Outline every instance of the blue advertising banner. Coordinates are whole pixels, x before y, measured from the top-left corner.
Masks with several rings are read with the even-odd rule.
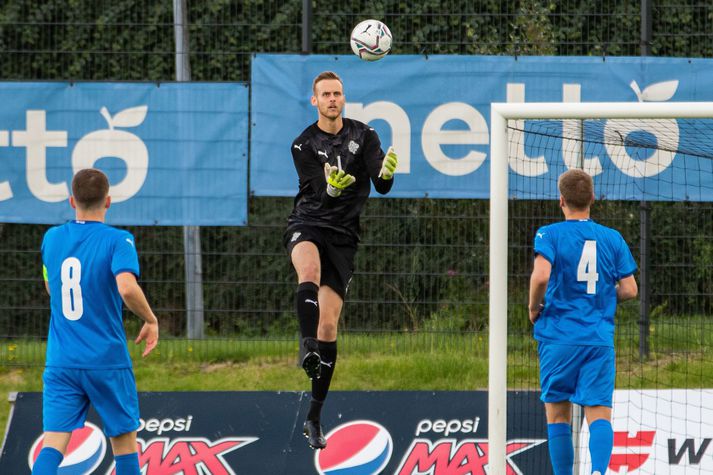
[[[141,420],[137,433],[140,470],[144,475],[380,475],[487,475],[489,462],[487,393],[483,391],[464,392],[396,391],[378,392],[334,391],[322,416],[327,444],[326,450],[311,450],[302,434],[302,424],[309,409],[309,394],[294,392],[189,392],[139,393]],[[547,432],[543,405],[537,392],[512,392],[508,396],[507,460],[508,474],[547,475],[552,474],[547,453]],[[0,459],[0,474],[29,475],[42,446],[42,398],[40,393],[19,393],[12,411]],[[61,469],[63,474],[114,474],[114,462],[109,441],[101,429],[102,424],[94,410],[90,410],[86,427],[75,430]]]
[[[73,173],[82,168],[96,167],[108,174],[113,205],[107,215],[107,223],[121,225],[245,225],[247,220],[248,89],[246,84],[234,83],[209,84],[205,83],[0,83],[0,152],[2,159],[0,170],[0,222],[61,224],[75,215],[68,203]]]
[[[292,140],[318,117],[310,102],[312,79],[322,71],[333,70],[341,76],[345,85],[345,116],[371,124],[380,135],[384,149],[393,144],[400,157],[397,181],[388,197],[485,198],[489,196],[489,160],[490,106],[491,102],[560,102],[713,101],[713,60],[700,59],[652,58],[427,56],[394,55],[370,64],[352,56],[263,55],[256,55],[252,64],[251,192],[260,196],[293,196],[297,190],[297,180],[289,149]],[[631,151],[624,136],[620,145],[585,148],[583,156],[585,167],[593,176],[599,193],[612,199],[687,200],[713,201],[713,170],[708,159],[650,149]],[[522,196],[556,198],[556,188],[542,183],[555,184],[557,175],[575,162],[564,154],[560,133],[571,124],[561,123],[547,149],[535,149],[531,131],[526,124],[525,133],[514,152],[524,166],[511,162],[511,183],[517,182]],[[672,119],[658,129],[648,126],[627,128],[625,133],[647,135],[649,140],[682,150],[698,149],[700,132]],[[591,133],[603,135],[606,125]]]
[[[141,417],[137,432],[139,463],[143,475],[493,475],[489,468],[487,391],[460,392],[432,391],[334,391],[321,416],[328,445],[325,450],[311,451],[302,434],[302,422],[309,410],[310,394],[298,392],[151,392],[139,394]],[[615,390],[613,412],[613,448],[607,474],[656,474],[710,473],[713,466],[711,389],[667,389],[663,390]],[[509,391],[507,402],[507,475],[548,475],[552,473],[548,454],[546,416],[537,391]],[[16,393],[0,455],[0,474],[29,475],[42,446],[42,393]],[[110,442],[102,431],[102,423],[95,411],[90,408],[86,426],[74,431],[59,474],[115,474]],[[584,423],[576,449],[581,457],[575,475],[591,474],[588,427]]]

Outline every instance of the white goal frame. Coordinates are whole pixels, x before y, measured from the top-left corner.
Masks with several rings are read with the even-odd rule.
[[[509,172],[507,126],[507,120],[556,119],[646,119],[713,118],[713,102],[658,102],[654,103],[632,102],[586,103],[491,103],[490,161],[489,312],[489,356],[488,411],[489,475],[505,475],[507,466],[506,451],[507,403],[507,320],[508,292],[507,288],[508,242],[508,176]]]

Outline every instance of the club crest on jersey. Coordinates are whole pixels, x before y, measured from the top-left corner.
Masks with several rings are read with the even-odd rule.
[[[348,149],[352,154],[356,154],[356,153],[359,148],[359,143],[358,145],[355,141],[351,140],[348,145]]]

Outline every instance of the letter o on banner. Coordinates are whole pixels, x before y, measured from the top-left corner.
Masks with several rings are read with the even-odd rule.
[[[626,175],[636,178],[644,178],[657,175],[670,166],[675,156],[675,152],[669,151],[678,149],[680,137],[678,124],[675,119],[653,120],[642,120],[634,122],[622,120],[611,119],[606,122],[604,133],[607,153],[617,168]],[[634,132],[645,132],[655,136],[658,144],[662,143],[660,135],[661,129],[666,131],[666,140],[665,145],[668,150],[663,150],[659,148],[654,149],[652,154],[646,160],[638,160],[631,157],[626,148],[628,135]],[[619,141],[613,142],[607,138],[618,137]]]

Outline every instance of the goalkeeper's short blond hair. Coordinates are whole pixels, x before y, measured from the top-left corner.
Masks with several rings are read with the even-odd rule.
[[[341,83],[343,88],[343,82],[339,76],[335,72],[329,71],[325,71],[316,76],[313,82],[313,94],[317,95],[316,94],[316,87],[318,83],[324,80],[337,80]]]

